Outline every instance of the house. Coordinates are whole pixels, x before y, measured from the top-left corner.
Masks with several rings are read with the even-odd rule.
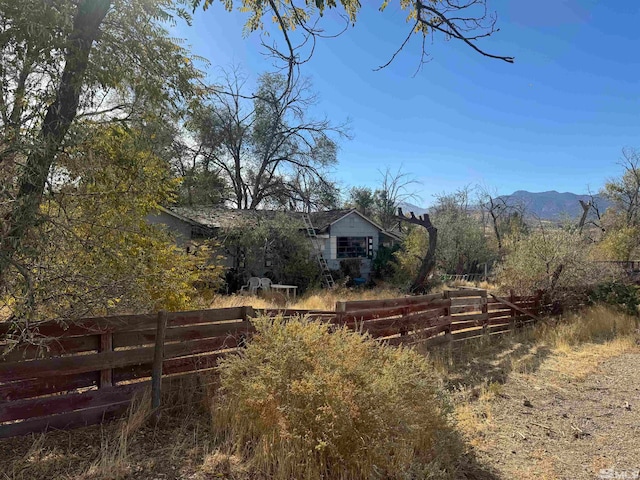
[[[340,269],[340,260],[357,258],[361,260],[361,276],[368,277],[371,271],[371,263],[381,245],[390,246],[399,241],[399,236],[395,233],[387,231],[375,222],[352,208],[308,213],[316,238],[311,242],[314,253],[321,253],[331,270]],[[285,215],[300,229],[301,235],[308,235],[304,218],[305,214],[301,212],[262,210],[243,210],[206,206],[195,206],[191,207],[173,207],[160,210],[157,214],[149,216],[147,220],[153,224],[163,224],[176,234],[179,245],[188,246],[190,242],[205,238],[219,238],[226,231],[239,226],[250,226],[259,222],[273,220],[279,215]],[[262,266],[252,266],[253,274],[261,275],[270,268],[266,260]],[[227,267],[234,267],[233,260],[227,257]]]

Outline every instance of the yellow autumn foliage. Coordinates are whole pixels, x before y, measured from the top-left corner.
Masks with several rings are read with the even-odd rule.
[[[210,264],[208,250],[204,247],[191,256],[176,246],[175,239],[167,232],[146,222],[145,218],[162,204],[172,201],[178,182],[170,176],[168,165],[148,148],[148,141],[141,133],[116,126],[87,128],[83,141],[60,157],[51,192],[44,199],[41,209],[45,222],[30,241],[36,254],[30,268],[32,286],[29,292],[14,290],[11,307],[15,319],[36,313],[41,318],[75,318],[88,315],[123,312],[140,313],[159,309],[178,310],[191,307],[197,294],[194,285],[205,273],[213,286],[223,270]]]

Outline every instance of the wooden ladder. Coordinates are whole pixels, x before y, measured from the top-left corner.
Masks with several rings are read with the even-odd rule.
[[[322,283],[325,288],[334,289],[335,283],[327,262],[322,252],[321,244],[318,240],[315,229],[308,214],[304,212],[303,219],[308,238],[310,239],[314,255],[322,273]]]

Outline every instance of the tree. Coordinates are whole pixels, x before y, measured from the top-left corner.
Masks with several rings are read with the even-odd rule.
[[[524,206],[512,204],[508,197],[500,196],[492,192],[486,187],[478,187],[478,201],[483,217],[483,222],[489,221],[497,243],[498,253],[503,249],[503,238],[505,234],[509,234],[512,226],[512,222],[523,218]]]
[[[495,255],[490,250],[480,221],[477,215],[473,215],[469,205],[470,192],[469,188],[463,188],[451,194],[438,195],[436,202],[431,210],[433,221],[438,225],[439,233],[439,240],[436,254],[437,264],[439,268],[448,273],[460,274],[473,272],[478,269],[479,265],[489,261]]]
[[[584,238],[579,233],[556,228],[549,229],[541,225],[528,235],[517,240],[507,237],[505,241],[506,254],[497,269],[496,277],[499,283],[507,288],[512,288],[520,292],[532,292],[542,288],[551,298],[555,296],[560,289],[578,289],[611,279],[617,278],[619,272],[604,265],[590,261],[588,248]]]
[[[624,223],[626,227],[632,227],[640,225],[640,152],[632,148],[625,148],[622,153],[623,157],[620,163],[624,170],[622,176],[617,179],[612,179],[607,182],[601,194],[610,200],[614,203],[613,208],[624,215]]]
[[[268,268],[267,276],[277,282],[297,285],[302,292],[311,285],[320,281],[320,271],[317,263],[311,255],[311,244],[305,237],[300,235],[299,227],[288,215],[278,214],[273,219],[257,220],[253,224],[239,225],[226,233],[223,246],[230,255],[237,255],[241,256],[243,267],[239,267],[239,274],[246,277],[259,275],[258,271]]]
[[[411,200],[415,200],[419,198],[415,192],[410,189],[411,185],[419,183],[409,173],[403,172],[401,166],[394,173],[388,166],[384,171],[379,170],[379,184],[375,190],[368,187],[353,187],[350,192],[350,196],[346,203],[349,207],[357,209],[360,213],[373,219],[386,229],[391,229],[398,221],[396,214],[398,208],[402,206],[402,203]]]
[[[272,20],[281,31],[286,46],[282,51],[274,44],[262,43],[273,55],[286,63],[290,72],[297,66],[308,61],[314,51],[316,39],[327,36],[317,24],[326,9],[340,9],[347,27],[350,23],[355,24],[362,3],[352,0],[331,1],[319,0],[297,4],[292,1],[280,1],[240,0],[239,10],[250,14],[245,26],[245,33],[264,30],[264,18]],[[490,36],[499,30],[496,28],[497,16],[488,12],[486,0],[420,0],[414,1],[400,0],[399,5],[401,9],[407,12],[408,35],[386,63],[379,68],[387,67],[416,34],[422,42],[421,66],[428,55],[426,48],[428,38],[440,35],[447,40],[454,39],[462,42],[478,53],[487,57],[513,63],[514,57],[497,55],[486,52],[479,44],[480,40]],[[214,0],[190,0],[194,8],[202,5],[205,10]],[[234,8],[234,0],[224,0],[225,7],[230,11]],[[383,0],[379,10],[384,11],[389,4],[389,0]],[[295,34],[302,37],[296,42]]]
[[[325,176],[320,178],[311,172],[299,169],[294,177],[288,182],[288,190],[283,194],[281,202],[275,205],[276,208],[287,208],[293,211],[300,211],[307,212],[329,210],[338,208],[340,204],[340,196],[339,189],[336,183]]]
[[[636,259],[639,252],[640,242],[640,227],[636,226],[631,227],[623,226],[622,227],[608,230],[600,242],[595,245],[593,253],[595,257],[601,260],[618,261],[631,261]]]
[[[397,221],[396,213],[403,202],[418,199],[418,195],[409,190],[410,186],[419,183],[409,174],[402,171],[402,167],[399,167],[397,171],[393,173],[388,166],[384,171],[379,171],[380,179],[380,186],[374,191],[374,201],[376,213],[375,217],[382,227],[389,230]]]
[[[398,219],[414,225],[422,227],[426,230],[428,237],[427,248],[422,258],[416,255],[416,259],[420,260],[420,266],[412,283],[409,290],[414,293],[424,292],[428,290],[428,280],[430,275],[434,269],[436,264],[436,251],[438,243],[438,229],[432,223],[429,215],[425,213],[417,218],[412,211],[409,218],[405,216],[401,208],[398,208]],[[417,242],[419,247],[421,242]],[[409,261],[414,260],[410,258]]]
[[[352,187],[349,192],[349,197],[346,202],[346,206],[350,208],[354,208],[361,214],[370,218],[375,218],[375,198],[374,191],[368,187]]]
[[[309,184],[326,193],[336,191],[328,177],[328,168],[336,163],[337,144],[333,136],[346,137],[344,126],[335,126],[326,119],[310,119],[306,111],[316,102],[309,80],[296,77],[292,86],[283,74],[267,73],[260,76],[256,95],[250,96],[243,93],[244,81],[236,71],[226,76],[226,85],[212,92],[209,101],[194,113],[190,123],[196,134],[200,162],[204,171],[214,169],[222,175],[232,191],[232,201],[239,209],[255,209],[263,205],[301,202],[311,209],[312,198],[304,192]]]
[[[0,148],[0,172],[3,187],[0,238],[0,281],[6,280],[8,267],[23,271],[15,256],[25,248],[25,239],[41,220],[39,210],[50,176],[62,149],[71,147],[78,116],[100,120],[119,119],[124,121],[143,104],[151,116],[153,105],[173,106],[192,94],[192,79],[200,76],[186,51],[170,37],[162,22],[172,22],[172,14],[184,13],[174,8],[171,0],[78,0],[24,1],[0,0],[0,84],[0,129],[4,137]]]
[[[161,308],[177,310],[190,307],[196,293],[195,284],[205,282],[214,288],[220,283],[221,268],[209,262],[210,247],[203,246],[190,256],[176,246],[175,239],[161,229],[146,222],[146,216],[156,210],[160,204],[171,202],[175,194],[176,180],[172,180],[166,163],[144,146],[152,144],[143,132],[129,130],[118,126],[90,126],[76,145],[57,157],[58,168],[66,173],[58,177],[55,189],[46,193],[40,208],[40,217],[47,219],[25,239],[33,252],[16,258],[23,267],[24,282],[17,276],[8,277],[2,293],[5,314],[8,310],[22,335],[30,335],[25,320],[53,318],[67,320],[85,316],[128,311],[151,311]]]

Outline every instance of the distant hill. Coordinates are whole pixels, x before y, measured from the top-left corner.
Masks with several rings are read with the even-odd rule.
[[[408,202],[401,202],[399,205],[400,209],[401,207],[404,213],[408,215],[411,211],[412,212],[417,216],[419,216],[424,214],[428,212],[428,209],[419,207],[415,205]]]
[[[562,218],[578,218],[582,213],[582,209],[578,200],[588,201],[592,198],[588,195],[581,195],[568,192],[547,191],[545,192],[532,192],[520,190],[510,195],[504,195],[500,197],[504,199],[511,205],[524,205],[525,215],[531,217],[539,218],[543,220],[558,220]],[[413,211],[416,216],[428,213],[429,208],[423,208],[408,202],[402,202],[400,205],[406,215]],[[612,204],[608,200],[598,195],[594,197],[602,214]],[[479,207],[471,207],[474,209]]]
[[[510,195],[501,196],[511,204],[519,204],[525,207],[526,215],[536,217],[547,220],[556,220],[564,216],[575,218],[582,214],[582,209],[578,200],[589,201],[591,197],[588,195],[580,195],[568,192],[561,193],[556,191],[538,192],[531,192],[520,190]],[[610,202],[604,198],[597,195],[595,197],[601,214],[610,206]]]

